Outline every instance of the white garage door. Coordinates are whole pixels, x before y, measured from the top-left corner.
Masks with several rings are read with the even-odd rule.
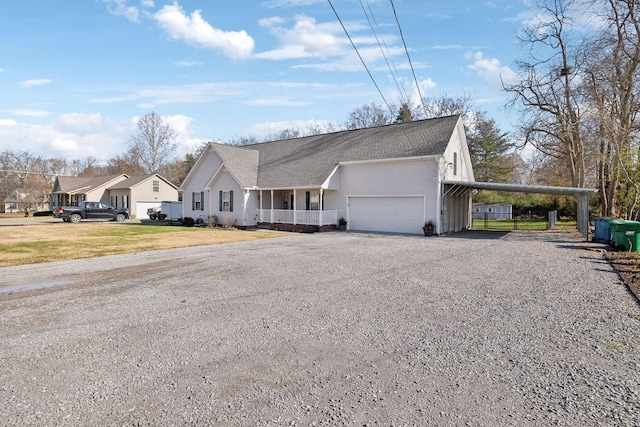
[[[160,207],[162,203],[158,202],[137,202],[136,205],[136,218],[139,219],[149,219],[149,216],[147,214],[147,209],[153,207]]]
[[[352,196],[348,198],[349,220],[349,230],[422,234],[422,227],[424,223],[424,197],[358,197]]]

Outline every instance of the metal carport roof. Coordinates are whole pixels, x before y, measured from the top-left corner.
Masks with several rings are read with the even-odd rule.
[[[516,184],[485,182],[445,181],[444,180],[445,190],[444,195],[453,194],[459,194],[462,192],[469,192],[473,190],[486,190],[516,192],[544,194],[567,195],[571,196],[577,204],[577,221],[578,229],[588,241],[589,219],[589,195],[598,192],[598,189],[590,188],[547,186]]]

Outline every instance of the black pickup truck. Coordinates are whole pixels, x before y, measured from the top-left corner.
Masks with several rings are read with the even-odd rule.
[[[53,211],[53,217],[60,218],[65,222],[79,223],[83,219],[95,220],[93,219],[100,219],[121,222],[125,221],[129,216],[126,209],[118,208],[113,208],[112,206],[98,202],[80,202],[78,206],[65,206],[59,207]]]

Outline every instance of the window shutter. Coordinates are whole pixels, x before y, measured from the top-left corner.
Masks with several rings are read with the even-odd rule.
[[[195,192],[192,192],[192,211],[196,210],[195,209]]]
[[[233,190],[229,191],[229,211],[232,212],[233,212]]]
[[[222,212],[223,208],[223,191],[219,191],[219,211]]]
[[[200,210],[203,211],[204,211],[204,192],[203,190],[200,194]]]

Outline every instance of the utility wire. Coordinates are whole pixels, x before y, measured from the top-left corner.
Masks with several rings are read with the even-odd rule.
[[[332,9],[336,17],[341,25],[351,44],[358,56],[379,93],[392,115],[394,114],[392,109],[382,93],[379,87],[370,71],[359,52],[356,46],[343,23],[332,3],[331,0],[327,0]]]
[[[396,21],[404,47],[406,53],[416,86],[425,115],[427,115],[427,111],[421,92],[420,87],[418,83],[414,68],[409,54],[405,39],[402,30],[397,14],[393,1],[394,0],[390,0],[390,1]]]
[[[378,26],[368,1],[367,4],[369,11],[368,13],[363,3],[363,0],[360,0],[360,4],[366,17],[373,34],[375,38],[381,53],[385,61],[398,90],[403,100],[409,100],[405,89],[399,82],[397,70],[390,57],[389,51],[383,36],[378,37],[378,35],[374,27],[374,22]],[[383,43],[385,48],[383,50]],[[371,15],[371,20],[369,16],[369,15]]]

